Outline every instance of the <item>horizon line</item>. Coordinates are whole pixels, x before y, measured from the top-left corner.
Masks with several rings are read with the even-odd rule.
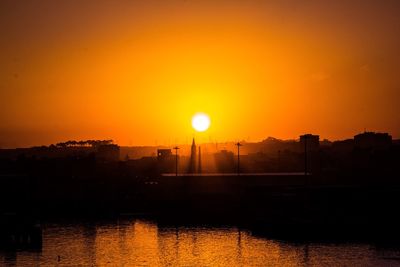
[[[272,138],[277,140],[286,142],[295,141],[295,142],[300,140],[300,136],[294,139],[281,139],[273,136],[269,136],[263,139],[254,141],[246,141],[245,139],[232,141],[234,140],[225,141],[205,142],[196,143],[197,145],[204,144],[202,145],[217,144],[222,144],[237,143],[237,142],[250,144],[255,143],[260,143],[267,140],[267,139]],[[190,143],[184,144],[186,143],[162,144],[157,144],[149,145],[151,144],[134,145],[120,144],[112,139],[107,139],[113,141],[111,143],[120,147],[160,147],[183,146],[190,146]],[[1,147],[0,145],[0,149],[6,150],[7,149],[23,149],[43,147],[49,147],[58,143],[64,143],[70,141],[86,141],[83,139],[70,139],[65,141],[60,141],[56,143],[45,144],[28,146],[19,146],[7,147],[9,146]],[[387,134],[392,137],[392,141],[396,140],[400,140],[400,138],[395,138],[388,132],[384,132],[364,131],[347,138],[331,140],[327,138],[320,138],[320,142],[323,141],[331,142],[342,141],[353,139],[356,135],[364,133],[380,133]],[[101,141],[106,139],[85,139],[88,140],[97,140]],[[316,135],[320,136],[319,134],[315,134],[311,133],[311,134]],[[305,133],[300,135],[309,134],[309,133]]]

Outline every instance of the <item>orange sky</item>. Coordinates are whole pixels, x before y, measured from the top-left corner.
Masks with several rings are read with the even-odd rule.
[[[305,132],[320,134],[321,138],[338,139],[346,138],[364,130],[389,132],[395,138],[400,138],[400,15],[400,1],[371,1],[212,1],[202,0],[190,1],[92,1],[0,1],[0,147],[11,147],[47,144],[72,139],[113,139],[121,145],[144,145],[188,143],[193,135],[190,120],[195,112],[206,112],[211,118],[211,128],[196,138],[205,141],[247,140],[256,141],[272,136],[285,139],[294,138]]]

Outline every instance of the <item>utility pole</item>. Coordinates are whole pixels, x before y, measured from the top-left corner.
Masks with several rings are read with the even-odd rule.
[[[239,141],[237,144],[236,142],[237,150],[237,174],[239,177],[240,173],[240,146],[242,146],[242,143],[241,145]]]
[[[178,151],[179,147],[177,146],[176,146],[172,149],[175,149],[175,157],[176,155],[175,160],[176,158],[175,162],[176,174],[177,177],[178,175]]]

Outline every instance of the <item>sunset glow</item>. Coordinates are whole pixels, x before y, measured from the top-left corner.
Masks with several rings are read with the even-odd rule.
[[[304,132],[318,132],[322,138],[337,139],[349,137],[365,129],[390,133],[396,138],[400,137],[400,113],[398,107],[399,91],[400,33],[399,6],[396,1],[381,3],[378,8],[370,1],[359,5],[350,1],[342,2],[308,1],[302,4],[296,1],[121,1],[116,4],[111,1],[85,1],[77,5],[72,1],[46,1],[16,5],[13,0],[1,2],[0,13],[2,24],[0,74],[0,147],[10,147],[49,144],[63,140],[112,139],[122,145],[148,145],[189,142],[192,135],[191,116],[201,109],[213,119],[213,127],[207,132],[214,141],[249,139],[257,142],[269,136],[284,138],[296,138]]]

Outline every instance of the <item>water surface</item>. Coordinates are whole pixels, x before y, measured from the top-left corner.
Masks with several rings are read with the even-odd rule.
[[[151,221],[132,219],[125,219],[111,222],[73,222],[45,223],[43,230],[43,245],[41,251],[0,251],[0,266],[7,266],[177,266],[327,266],[375,266],[379,265],[400,266],[400,250],[396,248],[377,248],[374,244],[356,243],[298,243],[271,239],[264,237],[254,236],[251,232],[232,227],[178,226],[180,227],[160,226]]]

